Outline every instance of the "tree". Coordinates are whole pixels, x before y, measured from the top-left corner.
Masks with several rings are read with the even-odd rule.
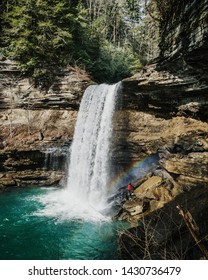
[[[36,85],[40,85],[46,87],[50,85],[59,69],[67,65],[77,65],[87,70],[93,77],[97,81],[113,82],[124,78],[133,74],[141,68],[141,62],[144,64],[155,55],[152,46],[154,46],[156,41],[154,24],[145,16],[144,11],[143,0],[41,0],[3,0],[0,6],[2,10],[0,17],[1,24],[0,43],[0,51],[6,56],[19,62],[19,68],[23,74],[33,78]]]
[[[83,0],[80,4],[86,11],[85,20],[88,24],[91,36],[98,39],[100,46],[95,59],[89,69],[89,63],[86,68],[90,70],[91,73],[96,80],[102,82],[115,82],[135,73],[135,72],[141,68],[141,65],[139,57],[132,47],[130,39],[131,39],[132,29],[136,22],[140,17],[139,3],[142,1],[138,0],[131,1],[131,5],[134,1],[136,11],[133,11],[133,6],[128,6],[126,0],[97,0],[93,1],[89,0],[87,1]]]
[[[39,84],[46,85],[53,77],[54,71],[60,66],[64,65],[69,61],[70,55],[74,49],[72,34],[79,25],[76,19],[77,12],[76,8],[72,8],[70,2],[57,0],[46,1],[40,0],[20,0],[13,5],[9,5],[6,12],[2,16],[3,25],[1,39],[1,51],[7,56],[20,62],[19,67],[22,73],[31,75]]]

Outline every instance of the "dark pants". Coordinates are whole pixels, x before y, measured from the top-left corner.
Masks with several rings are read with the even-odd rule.
[[[127,193],[128,197],[132,196],[133,192],[133,190],[127,190]]]

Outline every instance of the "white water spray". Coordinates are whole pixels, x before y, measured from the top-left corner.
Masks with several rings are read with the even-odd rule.
[[[112,133],[112,122],[113,114],[115,109],[116,97],[120,83],[113,85],[92,85],[87,88],[82,99],[78,115],[73,142],[72,141],[70,159],[67,182],[67,188],[59,194],[55,194],[44,198],[44,203],[46,203],[46,207],[43,214],[51,215],[55,214],[64,218],[78,218],[94,220],[102,219],[105,217],[104,212],[108,208],[107,197],[107,191],[109,179],[110,155],[110,149]]]

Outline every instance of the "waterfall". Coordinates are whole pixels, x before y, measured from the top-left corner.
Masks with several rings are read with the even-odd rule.
[[[74,138],[72,143],[67,186],[69,192],[76,196],[79,196],[80,200],[88,206],[93,208],[100,213],[106,206],[106,194],[108,185],[110,160],[109,158],[112,133],[112,120],[115,107],[116,95],[120,84],[110,85],[102,84],[100,85],[93,85],[88,87],[85,92],[81,103],[76,124]]]
[[[103,84],[99,85],[92,85],[87,88],[83,96],[78,114],[73,141],[70,150],[70,156],[66,188],[61,193],[45,197],[44,202],[47,206],[44,210],[44,214],[53,215],[55,214],[63,217],[95,220],[104,218],[108,207],[107,198],[107,193],[109,181],[111,144],[112,130],[113,130],[112,121],[116,103],[116,98],[120,83],[112,85]]]

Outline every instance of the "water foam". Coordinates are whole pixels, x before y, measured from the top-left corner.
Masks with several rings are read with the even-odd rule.
[[[46,206],[43,210],[39,211],[38,215],[57,216],[60,218],[95,220],[107,220],[106,211],[109,206],[107,200],[107,193],[109,181],[109,173],[111,144],[112,130],[113,130],[112,123],[113,114],[115,109],[116,98],[120,83],[113,85],[92,85],[86,89],[80,107],[76,124],[74,138],[71,147],[70,160],[67,181],[67,186],[64,190],[56,191],[52,191],[38,199]]]

